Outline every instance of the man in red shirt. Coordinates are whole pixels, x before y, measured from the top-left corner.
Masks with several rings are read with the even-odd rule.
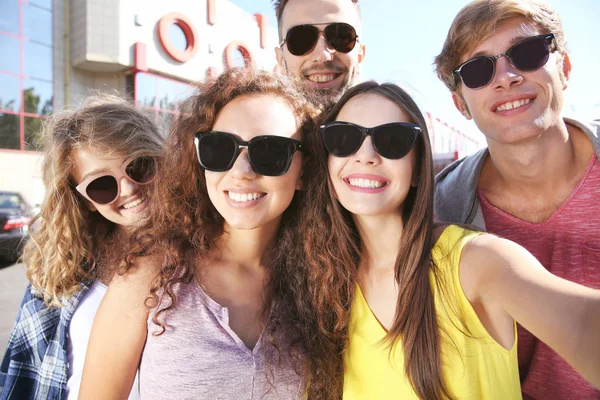
[[[441,54],[436,57],[437,74],[451,91],[455,107],[468,119],[472,119],[486,138],[487,148],[452,164],[436,177],[435,213],[440,220],[471,224],[519,243],[530,251],[553,274],[593,288],[600,288],[600,122],[587,122],[563,117],[563,92],[567,87],[571,70],[571,65],[559,16],[551,6],[539,0],[476,0],[464,7],[452,23]],[[599,400],[600,392],[589,384],[552,350],[519,326],[518,351],[523,396],[527,399],[570,399]]]

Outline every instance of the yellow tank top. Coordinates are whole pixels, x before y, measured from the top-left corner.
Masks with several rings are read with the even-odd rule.
[[[515,342],[511,350],[507,350],[492,338],[482,324],[461,288],[459,277],[459,260],[464,245],[478,233],[466,230],[455,225],[450,225],[445,229],[432,250],[432,256],[438,268],[437,278],[440,291],[433,282],[433,272],[431,276],[439,328],[446,332],[441,334],[442,345],[443,375],[448,388],[455,399],[496,399],[500,400],[521,399],[515,325]],[[387,332],[372,313],[360,289],[357,285],[349,327],[349,345],[344,355],[344,400],[418,399],[404,371],[404,358],[401,343],[395,345],[391,357],[387,346],[381,342]]]

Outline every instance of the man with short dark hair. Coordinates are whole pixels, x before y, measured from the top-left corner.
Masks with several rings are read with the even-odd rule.
[[[354,84],[358,76],[360,67],[365,55],[365,46],[361,41],[361,27],[358,0],[278,0],[274,2],[278,25],[280,44],[275,50],[281,73],[297,76],[317,95],[327,104],[333,103],[339,99],[345,90]]]
[[[559,14],[542,0],[476,0],[465,6],[454,20],[441,53],[436,59],[437,73],[451,91],[455,106],[468,119],[472,119],[486,138],[488,148],[450,165],[436,177],[435,212],[439,220],[475,225],[516,242],[528,249],[552,274],[599,290],[600,283],[600,123],[580,121],[563,117],[563,91],[567,88],[571,67]],[[550,348],[519,326],[518,351],[522,390],[525,399],[572,399],[599,400],[600,393],[580,376]],[[574,309],[577,314],[586,311]]]

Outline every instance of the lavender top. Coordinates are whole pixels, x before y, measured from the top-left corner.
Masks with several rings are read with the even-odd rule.
[[[148,321],[148,335],[142,357],[140,368],[140,393],[142,399],[233,399],[237,400],[272,399],[301,399],[303,392],[303,381],[290,362],[278,361],[271,362],[268,368],[265,363],[265,354],[272,354],[269,342],[262,334],[253,350],[249,349],[229,326],[229,316],[227,308],[221,306],[207,295],[194,279],[190,284],[179,284],[174,287],[178,302],[175,309],[163,313],[160,318],[167,328],[163,335],[157,336],[152,332],[160,332],[160,328],[152,322],[152,318],[157,309],[151,311]]]

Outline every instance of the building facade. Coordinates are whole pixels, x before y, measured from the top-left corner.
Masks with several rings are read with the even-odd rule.
[[[192,90],[190,83],[216,76],[226,68],[251,64],[259,68],[273,70],[277,67],[273,49],[277,44],[277,31],[269,32],[266,17],[249,13],[225,0],[166,0],[0,0],[0,48],[3,52],[0,62],[0,190],[20,191],[32,205],[42,202],[44,190],[41,179],[41,160],[37,138],[44,120],[54,111],[77,104],[86,96],[95,91],[116,91],[127,94],[141,107],[155,113],[157,120],[164,128],[178,111],[179,104]]]
[[[33,205],[41,203],[44,193],[41,174],[41,155],[38,137],[43,121],[55,111],[80,103],[84,97],[95,91],[117,91],[131,97],[139,107],[150,111],[164,130],[179,111],[179,103],[191,93],[193,83],[218,75],[227,68],[251,64],[255,67],[277,72],[274,49],[278,44],[278,34],[263,15],[249,13],[226,0],[0,0],[0,47],[3,53],[0,59],[0,190],[18,191]],[[435,150],[439,153],[462,152],[460,134],[444,128],[444,124],[430,116],[429,123]]]

